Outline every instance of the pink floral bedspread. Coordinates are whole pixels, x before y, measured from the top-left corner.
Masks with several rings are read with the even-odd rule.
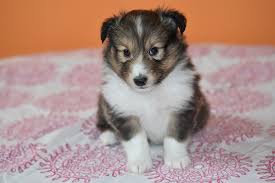
[[[152,147],[153,163],[153,168],[141,176],[127,173],[125,155],[120,145],[104,147],[98,138],[99,133],[95,126],[95,113],[100,81],[101,50],[81,50],[72,52],[35,55],[9,58],[0,60],[0,183],[15,183],[84,182],[152,183],[235,182],[275,182],[275,47],[249,47],[214,45],[196,45],[190,47],[189,51],[197,68],[202,75],[202,86],[212,107],[211,118],[205,130],[197,134],[190,145],[189,150],[193,163],[185,169],[170,169],[163,165],[162,148],[158,146]]]

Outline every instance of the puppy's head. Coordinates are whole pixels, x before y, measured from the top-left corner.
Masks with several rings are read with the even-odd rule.
[[[184,55],[187,46],[182,35],[185,30],[186,24],[186,19],[184,15],[174,10],[166,10],[158,9],[156,10],[134,10],[127,13],[122,13],[116,16],[106,19],[101,28],[101,39],[103,43],[107,37],[108,38],[107,45],[104,51],[104,59],[108,66],[132,88],[138,91],[144,91],[151,90],[154,86],[159,84],[173,69],[177,63],[181,60]]]

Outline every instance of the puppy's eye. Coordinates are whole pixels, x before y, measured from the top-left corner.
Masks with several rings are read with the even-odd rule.
[[[124,49],[123,52],[124,56],[126,57],[130,57],[130,51],[128,49]]]
[[[152,47],[151,49],[150,47],[149,54],[151,56],[155,56],[158,52],[158,48],[156,47]]]

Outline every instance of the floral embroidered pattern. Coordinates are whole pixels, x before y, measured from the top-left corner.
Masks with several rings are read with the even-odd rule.
[[[272,125],[267,131],[270,136],[275,137],[275,125]]]
[[[266,156],[264,160],[260,160],[259,163],[255,166],[257,166],[256,170],[261,179],[267,181],[267,182],[271,182],[275,181],[275,150],[274,152],[273,150],[272,155]]]
[[[15,145],[9,145],[11,146],[5,145],[0,145],[0,173],[5,172],[12,172],[10,173],[17,172],[21,173],[25,170],[29,168],[35,163],[47,152],[43,145],[37,144],[17,144]]]
[[[219,50],[219,54],[223,57],[228,57],[232,58],[236,57],[241,58],[251,58],[267,56],[275,55],[275,48],[273,47],[249,47],[237,46],[234,46],[230,47],[224,47]]]
[[[12,123],[12,124],[7,126],[0,130],[0,136],[9,140],[16,140],[20,141],[22,140],[31,139],[30,138],[35,140],[55,130],[72,124],[78,121],[78,118],[73,116],[67,116],[67,117],[60,115],[50,115],[46,116],[40,115],[39,116],[29,117],[31,118],[26,118],[16,122]]]
[[[197,133],[193,139],[193,143],[196,144],[197,148],[199,148],[202,146],[210,146],[217,145],[223,143],[229,145],[234,143],[238,143],[244,141],[249,138],[252,138],[258,135],[262,132],[262,127],[260,124],[253,121],[247,119],[243,119],[239,117],[223,116],[216,116],[212,115],[205,129],[204,129],[198,133]]]
[[[249,86],[266,82],[271,80],[275,78],[275,64],[272,62],[260,62],[250,61],[252,62],[247,62],[220,69],[218,72],[214,73],[208,77],[209,81],[213,83],[214,84],[229,84],[232,86]]]
[[[98,178],[105,176],[111,176],[116,177],[124,174],[126,170],[126,160],[123,153],[119,150],[122,149],[116,147],[112,148],[104,146],[102,147],[96,147],[92,148],[88,145],[78,145],[73,148],[68,144],[66,144],[53,152],[49,157],[44,159],[40,164],[41,173],[45,173],[50,174],[46,177],[50,177],[54,180],[61,179],[64,183],[70,180],[73,182],[78,182],[76,181],[87,183]]]
[[[220,90],[212,92],[205,92],[206,96],[209,101],[210,102],[212,111],[219,114],[224,114],[241,113],[266,107],[272,104],[272,97],[271,95],[266,93],[264,94],[260,92],[242,89],[233,89],[231,88],[227,90]]]
[[[87,87],[98,87],[101,82],[101,65],[97,63],[88,63],[90,64],[79,65],[75,66],[69,73],[67,73],[63,79],[64,83],[69,85],[82,87],[86,88]]]
[[[38,100],[35,104],[36,105],[42,108],[47,109],[53,111],[57,111],[64,112],[62,111],[76,112],[90,109],[96,106],[97,102],[98,95],[96,90],[86,89],[79,89],[77,90],[73,90],[62,92],[60,93],[47,96]]]
[[[97,128],[96,125],[96,118],[97,117],[93,116],[92,117],[88,119],[84,122],[83,123],[81,127],[81,132],[85,135],[86,135],[91,139],[96,139],[98,136],[99,138],[100,132]]]
[[[155,183],[165,183],[169,182],[178,183],[208,182],[215,182],[220,183],[233,178],[237,178],[247,174],[250,170],[252,166],[252,162],[251,158],[238,153],[232,152],[227,152],[223,149],[219,149],[214,151],[199,153],[194,153],[192,159],[191,165],[183,169],[175,169],[169,168],[163,165],[163,159],[159,158],[153,160],[153,168],[149,171],[144,174]]]
[[[6,89],[1,89],[0,94],[0,109],[11,108],[18,107],[20,105],[30,101],[31,97],[30,94],[16,90],[17,89],[8,88]]]
[[[33,85],[44,84],[44,83],[49,81],[55,77],[56,71],[56,66],[52,63],[44,61],[42,62],[35,60],[25,60],[27,61],[8,64],[0,66],[0,78],[4,79],[9,85],[26,85],[28,86]]]

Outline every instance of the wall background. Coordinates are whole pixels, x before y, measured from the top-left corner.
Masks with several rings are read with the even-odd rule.
[[[268,44],[275,45],[275,0],[173,0],[137,0],[139,1],[118,0],[114,1],[100,0],[0,0],[0,57],[21,54],[50,51],[61,51],[79,48],[94,47],[101,47],[99,32],[101,23],[106,18],[116,13],[120,10],[126,10],[142,8],[153,8],[159,5],[176,8],[184,12],[188,19],[188,23],[186,32],[189,42],[194,43],[200,43],[204,42],[213,43],[242,44]]]

